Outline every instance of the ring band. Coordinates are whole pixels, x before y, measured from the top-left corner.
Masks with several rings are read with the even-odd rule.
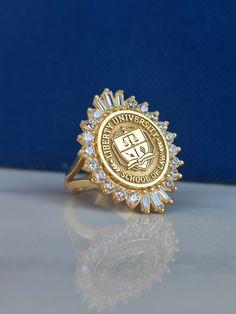
[[[97,188],[96,184],[91,182],[90,180],[90,176],[88,175],[82,175],[78,178],[76,178],[76,176],[80,171],[83,167],[85,162],[85,158],[83,156],[79,156],[79,153],[78,155],[68,172],[65,177],[65,186],[72,192],[78,192],[86,190],[89,190]]]
[[[179,180],[182,176],[178,171],[179,166],[183,165],[183,161],[176,156],[181,149],[173,144],[176,134],[168,131],[169,122],[159,120],[159,112],[149,112],[148,102],[144,102],[139,104],[133,95],[125,100],[123,90],[118,90],[114,95],[109,89],[105,89],[100,96],[95,96],[93,102],[94,108],[88,108],[87,112],[88,120],[81,121],[81,126],[83,133],[78,135],[77,140],[82,146],[77,155],[76,159],[65,177],[65,185],[70,191],[75,192],[97,188],[100,188],[103,193],[112,195],[114,202],[126,201],[128,207],[132,209],[140,204],[142,213],[157,212],[163,212],[166,204],[173,202],[168,193],[176,190],[175,181]],[[79,175],[81,170],[87,172],[87,175]]]

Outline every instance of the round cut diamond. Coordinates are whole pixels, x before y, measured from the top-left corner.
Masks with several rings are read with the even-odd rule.
[[[91,156],[95,154],[95,151],[93,146],[92,145],[88,145],[84,147],[84,154],[88,156]]]
[[[179,158],[175,156],[173,156],[170,161],[172,165],[177,166],[179,163]]]
[[[138,106],[138,102],[134,99],[130,99],[129,101],[128,99],[128,105],[131,107],[129,108],[134,108]]]
[[[174,134],[170,132],[166,132],[166,139],[168,142],[172,142],[174,139]]]
[[[97,120],[100,119],[101,115],[101,112],[97,109],[95,109],[93,110],[91,116],[92,114],[93,119]]]
[[[104,181],[105,177],[105,175],[104,171],[100,170],[96,171],[98,172],[95,172],[94,176],[97,182],[101,182]]]
[[[83,135],[83,141],[87,143],[92,141],[94,139],[94,135],[90,132],[84,132]]]
[[[160,130],[165,131],[166,131],[168,127],[167,123],[163,122],[158,122],[158,126]]]
[[[124,189],[122,188],[118,188],[117,190],[116,188],[115,194],[116,198],[120,201],[124,200],[126,196],[126,193]]]
[[[139,201],[139,194],[136,192],[131,192],[128,196],[127,201],[128,199],[128,203],[131,205],[134,205],[138,203]]]
[[[175,186],[173,181],[168,179],[164,181],[163,184],[165,189],[169,191],[174,189]]]
[[[172,144],[171,143],[170,149],[169,149],[172,154],[176,155],[178,153],[178,149],[176,145]]]
[[[97,159],[93,158],[89,158],[87,162],[87,164],[91,170],[93,170],[97,169],[97,168],[99,164]]]
[[[170,168],[169,171],[170,176],[174,179],[175,178],[178,176],[178,170],[175,168]]]
[[[151,120],[155,121],[156,123],[158,120],[159,114],[157,112],[153,112],[149,114],[151,115],[149,116]]]
[[[144,113],[148,112],[148,103],[146,102],[140,105],[140,110],[143,114]]]
[[[113,191],[114,187],[114,185],[112,181],[108,180],[106,180],[104,184],[105,190],[109,191],[109,192]]]
[[[84,128],[87,130],[95,130],[96,126],[96,122],[93,120],[87,120],[86,122],[85,120]]]

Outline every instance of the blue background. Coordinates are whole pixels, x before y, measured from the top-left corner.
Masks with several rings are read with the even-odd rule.
[[[184,148],[181,156],[185,161],[185,166],[181,169],[185,180],[222,182],[231,183],[236,182],[235,126],[236,108],[236,6],[235,1],[149,1],[111,1],[73,0],[69,1],[35,0],[0,0],[0,104],[1,108],[0,121],[1,128],[0,139],[0,166],[56,170],[63,170],[67,168],[79,147],[75,141],[81,119],[85,117],[87,106],[91,105],[94,94],[101,93],[104,88],[108,87],[113,90],[124,89],[127,96],[135,94],[139,101],[148,100],[152,110],[160,110],[162,119],[171,121],[170,129],[178,133],[177,144]]]

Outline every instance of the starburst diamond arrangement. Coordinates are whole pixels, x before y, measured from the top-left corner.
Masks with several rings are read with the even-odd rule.
[[[96,183],[105,194],[111,194],[115,202],[120,202],[125,201],[130,208],[134,208],[140,204],[142,213],[148,213],[152,210],[154,212],[163,212],[165,205],[173,202],[169,194],[177,189],[175,183],[183,176],[178,172],[178,168],[184,163],[176,156],[182,149],[173,143],[177,135],[169,131],[169,122],[159,120],[159,111],[149,112],[149,106],[147,102],[138,103],[134,96],[132,96],[125,100],[123,90],[118,90],[114,95],[109,89],[105,89],[103,93],[99,96],[95,96],[93,102],[94,108],[88,108],[87,113],[89,119],[81,121],[81,126],[83,133],[78,135],[77,140],[82,146],[80,150],[79,154],[83,155],[85,159],[84,170],[91,173],[91,182]],[[169,164],[166,173],[158,184],[153,187],[142,189],[133,189],[129,187],[122,186],[121,184],[110,177],[100,158],[96,148],[98,131],[102,122],[110,113],[124,110],[129,110],[140,113],[151,120],[158,128],[164,137],[167,144],[169,157]]]

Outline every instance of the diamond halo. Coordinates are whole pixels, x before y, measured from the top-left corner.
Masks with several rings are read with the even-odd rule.
[[[119,202],[126,201],[126,204],[132,209],[140,204],[142,213],[157,212],[164,212],[165,205],[173,202],[168,193],[174,192],[176,189],[175,181],[179,180],[182,176],[178,171],[178,167],[183,165],[183,161],[176,156],[181,149],[173,143],[176,137],[176,133],[173,133],[168,130],[169,126],[169,121],[159,121],[159,112],[156,111],[152,112],[149,111],[149,106],[147,102],[138,103],[134,96],[132,96],[125,100],[123,91],[119,90],[114,94],[109,89],[105,89],[100,96],[95,96],[93,102],[94,108],[89,108],[87,112],[88,119],[81,122],[81,126],[83,133],[78,135],[77,140],[82,146],[80,150],[79,154],[83,154],[85,161],[84,169],[91,174],[91,182],[97,184],[104,194],[112,194],[114,202]],[[110,115],[116,112],[128,111],[137,113],[152,121],[163,137],[168,151],[169,162],[164,174],[158,183],[153,186],[151,185],[144,188],[131,188],[114,179],[108,172],[101,159],[97,148],[98,134],[102,122]],[[110,162],[112,167],[117,171],[116,167],[120,166],[116,164],[112,164],[113,161],[111,157]],[[124,131],[128,134],[128,131]]]

